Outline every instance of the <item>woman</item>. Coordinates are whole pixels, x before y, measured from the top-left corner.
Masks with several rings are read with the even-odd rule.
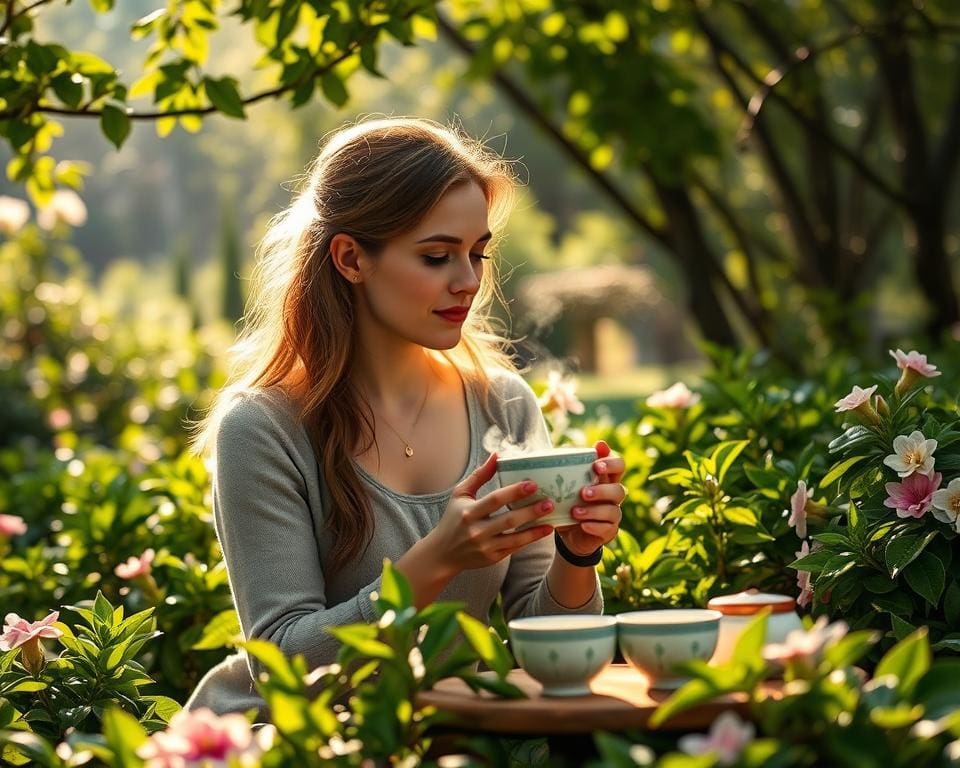
[[[621,517],[623,461],[598,444],[597,483],[585,490],[577,525],[559,532],[556,544],[550,525],[513,530],[552,511],[550,500],[493,515],[536,492],[531,482],[495,488],[496,455],[483,449],[491,434],[531,448],[550,444],[533,392],[514,371],[486,314],[496,290],[490,246],[508,210],[515,182],[505,162],[477,142],[425,120],[387,119],[360,123],[335,134],[323,148],[294,204],[273,222],[258,255],[246,324],[236,347],[232,382],[221,392],[197,439],[215,453],[214,515],[244,636],[271,640],[289,655],[304,654],[311,668],[333,662],[338,648],[326,627],[377,619],[370,595],[377,590],[384,556],[410,581],[418,607],[439,599],[463,601],[471,614],[485,621],[492,601],[501,593],[506,617],[603,610],[595,567],[603,545],[615,537]],[[219,713],[265,706],[253,688],[254,663],[239,653],[211,670],[188,701],[188,708],[207,706]]]

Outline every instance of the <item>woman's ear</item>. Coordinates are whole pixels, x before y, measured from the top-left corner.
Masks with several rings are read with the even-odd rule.
[[[348,282],[355,283],[361,282],[363,278],[363,268],[362,259],[364,252],[362,248],[351,235],[344,233],[337,233],[330,241],[330,255],[336,269]]]

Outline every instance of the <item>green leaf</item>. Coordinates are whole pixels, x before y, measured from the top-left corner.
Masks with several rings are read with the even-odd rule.
[[[206,94],[213,106],[222,113],[229,116],[242,119],[246,117],[242,98],[239,91],[237,82],[234,78],[226,77],[219,79],[204,77],[203,82]]]
[[[713,700],[718,694],[717,690],[706,682],[699,679],[694,679],[684,685],[659,705],[650,718],[649,722],[652,727],[657,728],[675,715],[680,713],[700,704]]]
[[[517,686],[505,680],[477,675],[475,676],[464,677],[464,681],[475,691],[479,689],[485,690],[507,699],[517,699],[526,698],[526,694]]]
[[[349,96],[342,80],[338,75],[331,71],[327,71],[320,77],[321,88],[326,98],[336,106],[341,107],[348,101]]]
[[[296,689],[300,688],[301,681],[292,668],[288,660],[279,647],[268,641],[254,639],[248,640],[241,644],[248,655],[252,656],[264,666],[275,681],[289,688]]]
[[[388,660],[395,658],[396,654],[390,646],[376,638],[378,628],[374,625],[355,624],[336,627],[329,627],[325,630],[346,646],[354,649],[363,656]]]
[[[763,609],[749,622],[740,635],[735,645],[732,658],[736,662],[747,665],[752,668],[764,665],[762,651],[766,637],[769,609]]]
[[[813,552],[790,563],[788,567],[809,572],[815,574],[820,573],[827,564],[835,557],[837,553],[830,549],[825,548],[814,552]]]
[[[931,552],[922,552],[919,557],[904,570],[904,575],[907,582],[914,591],[921,596],[932,606],[936,607],[939,602],[940,596],[944,588],[946,575],[944,566],[938,557]]]
[[[7,695],[15,693],[30,692],[35,692],[47,689],[49,685],[44,681],[25,679],[13,680],[10,687],[4,688],[0,688],[0,694]]]
[[[403,575],[395,569],[389,560],[385,558],[383,568],[379,593],[380,600],[388,606],[398,612],[414,605],[414,595],[409,583]]]
[[[30,759],[44,766],[59,766],[61,763],[50,744],[40,736],[32,732],[16,731],[0,731],[0,744],[11,744]],[[4,749],[4,759],[8,757]]]
[[[960,659],[938,659],[929,670],[920,678],[915,689],[914,700],[924,706],[926,719],[936,719],[960,711]]]
[[[470,645],[485,663],[501,677],[506,676],[511,666],[509,657],[502,643],[493,629],[464,612],[459,612],[456,617],[464,635]]]
[[[191,646],[191,650],[211,650],[234,645],[243,637],[236,609],[230,608],[219,613],[208,622],[199,640]]]
[[[161,695],[142,695],[141,700],[148,703],[152,702],[155,706],[154,712],[157,717],[164,722],[169,722],[170,718],[182,709],[182,705],[172,698]]]
[[[98,591],[94,604],[94,613],[100,620],[108,626],[112,627],[112,623],[114,608],[105,597],[102,592]]]
[[[147,740],[146,731],[134,716],[114,706],[107,709],[103,717],[103,733],[109,747],[113,750],[117,765],[136,765],[140,762],[135,750]]]
[[[922,627],[913,634],[901,641],[887,652],[880,661],[874,673],[876,679],[888,674],[894,675],[898,680],[897,690],[903,698],[908,699],[912,696],[914,688],[931,667],[931,652],[926,627]]]
[[[936,531],[931,531],[922,536],[906,533],[892,537],[885,547],[884,554],[885,561],[891,578],[895,578],[904,568],[915,560],[936,535]]]
[[[99,13],[104,13],[112,10],[114,4],[114,0],[90,0],[91,5],[94,10]]]
[[[852,467],[868,457],[864,455],[860,455],[847,458],[834,464],[820,482],[819,487],[823,488],[838,480]]]
[[[716,462],[717,470],[717,482],[722,486],[728,471],[738,457],[749,444],[749,440],[742,440],[738,441],[728,441],[719,444],[710,456]]]
[[[848,429],[840,436],[831,441],[828,446],[829,452],[834,453],[868,441],[876,437],[871,431],[864,426],[860,425],[856,425]]]
[[[862,658],[879,639],[881,633],[871,630],[861,630],[848,634],[824,651],[824,657],[831,668],[841,668],[854,664]]]
[[[83,85],[79,82],[75,82],[72,73],[65,72],[56,76],[51,79],[51,84],[56,95],[67,106],[74,109],[78,107],[83,97]]]
[[[944,597],[944,614],[948,625],[953,626],[960,626],[960,582],[956,581],[952,581],[946,591]]]

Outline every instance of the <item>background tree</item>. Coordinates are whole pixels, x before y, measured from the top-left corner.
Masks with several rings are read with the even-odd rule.
[[[653,2],[560,0],[520,3],[497,0],[456,0],[439,28],[470,58],[470,75],[491,79],[568,154],[649,238],[671,254],[686,276],[690,309],[705,337],[727,345],[746,335],[790,357],[805,344],[828,338],[856,348],[865,342],[864,299],[882,273],[903,266],[895,260],[908,253],[913,277],[930,307],[925,330],[936,339],[960,320],[953,269],[958,247],[949,212],[955,209],[955,178],[960,146],[960,60],[957,54],[960,8],[948,2],[842,2],[755,0]]]
[[[50,153],[64,116],[95,118],[104,134],[120,146],[136,121],[152,121],[163,135],[176,125],[195,132],[213,112],[242,119],[253,104],[280,99],[293,108],[319,100],[338,107],[348,100],[347,83],[360,70],[379,75],[378,57],[388,39],[410,46],[431,36],[438,7],[444,39],[469,56],[469,75],[494,84],[580,168],[648,242],[639,259],[668,257],[685,280],[687,305],[704,338],[725,344],[756,341],[800,365],[802,349],[863,348],[876,326],[876,286],[891,280],[920,290],[927,308],[926,331],[938,338],[959,321],[953,272],[960,241],[954,227],[956,159],[960,151],[960,81],[956,51],[959,11],[945,0],[842,3],[812,0],[787,5],[773,0],[661,0],[640,4],[624,0],[478,0],[362,2],[291,0],[278,5],[240,0],[227,9],[214,0],[182,0],[152,12],[145,0],[130,0],[140,15],[132,35],[151,44],[132,82],[121,77],[116,66],[45,29],[66,3],[9,1],[0,13],[0,132],[13,152],[7,176],[24,183],[35,202],[44,203],[56,185],[79,185],[87,168],[81,163],[56,161]],[[163,220],[168,228],[183,218],[171,194]],[[117,13],[109,0],[90,0],[96,13]],[[178,139],[173,146],[180,155],[189,144]]]

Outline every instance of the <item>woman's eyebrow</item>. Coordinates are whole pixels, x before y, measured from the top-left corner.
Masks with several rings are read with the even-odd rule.
[[[431,242],[441,242],[459,245],[463,242],[460,238],[451,235],[441,234],[434,234],[423,239],[416,241],[417,244]],[[492,239],[492,233],[488,231],[477,240],[478,243]]]

